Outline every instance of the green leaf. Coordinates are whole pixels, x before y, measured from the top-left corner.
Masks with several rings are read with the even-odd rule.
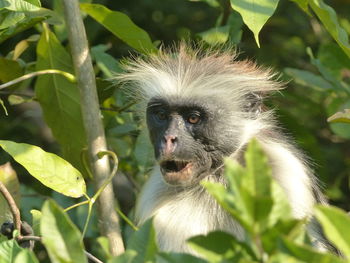
[[[224,232],[216,231],[205,235],[196,236],[191,238],[187,241],[190,247],[203,257],[210,262],[216,262],[234,261],[234,257],[240,254],[244,253],[245,258],[255,259],[255,255],[251,248],[244,243],[238,241],[235,237],[230,234]]]
[[[10,163],[8,162],[0,166],[0,182],[2,182],[6,187],[15,201],[17,205],[18,207],[20,202],[20,197],[19,182],[16,173],[12,168]],[[9,207],[8,206],[7,202],[2,195],[1,193],[0,196],[0,225],[5,222],[8,221],[12,221],[12,215]]]
[[[216,27],[210,29],[204,32],[202,32],[198,34],[201,38],[203,40],[209,44],[212,45],[222,44],[226,42],[229,38],[229,32],[230,28],[227,24],[226,26]]]
[[[13,240],[10,240],[4,241],[0,243],[0,263],[10,263],[14,262],[15,257],[22,251],[25,250],[20,247],[19,246],[16,241],[12,239]]]
[[[106,45],[99,45],[91,48],[91,54],[93,59],[95,60],[97,65],[104,74],[106,78],[111,78],[116,73],[121,71],[121,70],[116,59],[104,51],[108,50]],[[111,85],[111,83],[108,84]]]
[[[155,262],[174,263],[202,263],[209,262],[205,260],[194,256],[189,254],[179,253],[168,253],[162,252],[157,254],[157,261]]]
[[[308,0],[291,0],[291,1],[296,3],[302,10],[308,14],[309,14],[308,4]]]
[[[111,258],[113,259],[108,260],[108,263],[133,263],[135,258],[136,258],[137,254],[137,252],[133,250],[126,250],[124,253],[116,257]]]
[[[135,144],[135,148],[133,153],[137,161],[138,166],[140,170],[144,171],[152,165],[154,161],[153,147],[151,145],[148,137],[148,133],[147,129],[141,129],[141,132],[138,137]]]
[[[55,137],[62,147],[63,157],[73,164],[77,168],[81,171],[84,171],[80,158],[82,150],[86,147],[86,136],[81,113],[80,96],[77,86],[69,81],[63,76],[56,74],[49,74],[38,77],[35,86],[35,90],[36,96],[43,110],[44,117],[46,122],[51,129]],[[61,70],[69,73],[73,73],[71,57],[61,45],[53,33],[49,31],[48,27],[45,27],[37,46],[37,58],[36,70],[53,69]]]
[[[350,59],[350,49],[349,38],[345,30],[339,24],[336,12],[328,5],[326,4],[321,0],[310,0],[309,3],[310,6],[317,16],[321,21],[327,30],[332,36],[338,44],[344,51]]]
[[[40,9],[41,8],[37,6],[32,4],[28,1],[20,0],[1,0],[0,3],[0,9],[4,8],[5,9],[13,11],[21,12],[26,11],[35,11]]]
[[[96,4],[80,4],[81,10],[85,12],[93,18],[112,33],[132,47],[138,51],[144,53],[157,52],[156,48],[153,44],[148,34],[142,29],[133,23],[130,18],[126,15],[120,12],[116,11],[112,11],[102,5]]]
[[[87,262],[84,252],[84,248],[81,234],[75,225],[71,221],[67,214],[56,203],[51,200],[47,200],[44,204],[42,210],[42,214],[40,227],[42,236],[42,241],[48,253],[50,258],[53,263],[73,263],[77,262],[82,263]]]
[[[35,235],[40,236],[40,227],[41,215],[41,211],[33,209],[31,211],[30,209],[31,216],[32,214],[32,225],[33,231]]]
[[[323,91],[324,90],[329,90],[333,89],[333,87],[330,83],[320,76],[315,74],[308,71],[291,68],[285,68],[284,72],[288,75],[292,77],[294,81],[300,85],[301,85],[313,88],[317,90]]]
[[[24,71],[21,67],[17,61],[4,58],[0,58],[0,81],[4,83],[5,83],[19,77],[23,75]]]
[[[350,69],[350,60],[346,55],[342,49],[335,43],[331,42],[333,43],[322,44],[319,49],[318,52],[317,57],[320,63],[325,67],[326,67],[329,72],[339,81],[344,77],[343,70],[346,68]]]
[[[244,22],[253,33],[257,44],[260,48],[259,37],[259,33],[263,26],[267,21],[273,14],[277,7],[279,0],[258,0],[260,1],[252,0],[230,0],[232,8],[241,14],[242,18]]]
[[[5,29],[0,31],[0,43],[1,43],[15,35],[21,32],[30,28],[46,19],[46,17],[42,16],[37,16],[29,17],[31,16],[26,16],[25,18],[13,25]],[[9,12],[5,13],[0,10],[0,14],[3,15],[9,15]]]
[[[43,151],[40,147],[35,146],[23,143],[17,143],[9,141],[0,140],[0,146],[7,152],[31,174],[35,178],[48,187],[58,192],[71,197],[81,197],[86,191],[86,187],[82,176],[79,171],[66,161],[58,156],[54,154]]]
[[[280,251],[282,251],[292,256],[301,261],[309,263],[345,263],[346,261],[332,254],[328,253],[323,253],[318,251],[310,246],[310,247],[303,245],[298,245],[292,242],[285,238],[283,238],[281,243],[280,244],[281,246]]]
[[[22,250],[15,258],[14,263],[39,263],[39,262],[34,253],[31,251],[27,249],[26,250]]]
[[[343,253],[344,253],[345,257],[350,258],[350,216],[339,208],[328,206],[328,207],[320,205],[316,207],[315,215],[318,220],[321,224],[325,234],[328,239]]]
[[[156,238],[152,220],[150,219],[145,222],[138,231],[134,232],[129,241],[127,245],[127,249],[136,251],[137,255],[133,261],[133,263],[143,263],[149,261],[155,261],[155,255],[158,250],[156,242]]]
[[[327,119],[328,122],[337,123],[350,123],[350,109],[345,109],[345,110],[338,112],[334,114]]]

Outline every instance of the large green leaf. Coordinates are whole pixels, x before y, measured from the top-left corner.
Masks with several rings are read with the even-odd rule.
[[[43,151],[40,147],[22,143],[17,143],[9,141],[0,140],[0,146],[7,152],[31,174],[35,178],[48,187],[62,194],[73,197],[81,197],[86,191],[86,187],[82,176],[79,171],[66,161],[58,156],[54,154]]]
[[[64,76],[54,74],[44,75],[38,77],[35,86],[35,90],[37,98],[43,110],[45,121],[51,129],[54,136],[61,145],[63,153],[63,157],[73,164],[77,168],[83,172],[80,156],[82,151],[86,146],[86,139],[81,112],[79,91],[76,85],[70,82]],[[45,27],[37,46],[37,63],[36,70],[52,69],[56,69],[71,73],[73,73],[71,57],[61,45],[53,33],[49,31],[48,27]]]
[[[88,262],[84,253],[84,248],[81,234],[77,228],[72,222],[66,213],[52,200],[48,200],[43,204],[40,228],[41,229],[42,241],[49,255],[52,263],[74,263],[78,262],[81,263]]]
[[[9,162],[2,165],[0,165],[0,182],[2,182],[6,187],[15,201],[17,205],[18,207],[19,205],[20,197],[19,186],[19,182],[16,173],[12,168],[10,163]],[[9,207],[8,206],[7,202],[1,194],[0,195],[0,225],[6,221],[12,221],[12,215]]]
[[[260,1],[254,0],[230,0],[232,8],[241,14],[242,18],[244,22],[253,33],[256,41],[257,45],[260,46],[259,39],[259,33],[263,26],[267,21],[273,14],[277,7],[279,0],[258,0]]]
[[[15,257],[14,263],[39,263],[39,262],[34,253],[31,251],[27,249],[23,250]]]
[[[349,37],[344,29],[339,24],[336,12],[328,5],[323,2],[323,0],[310,0],[309,3],[310,6],[317,16],[321,21],[327,30],[332,36],[338,44],[344,51],[350,59],[350,50]]]
[[[350,258],[350,218],[348,214],[338,208],[334,207],[317,206],[315,213],[316,217],[321,224],[326,236],[336,247],[342,251],[347,258]]]
[[[142,263],[151,261],[152,263],[155,259],[155,255],[158,250],[156,242],[156,237],[154,227],[151,219],[144,223],[138,231],[134,232],[127,245],[127,250],[133,250],[137,252],[137,256],[133,259],[132,263]]]
[[[14,262],[15,258],[23,249],[20,247],[16,241],[12,239],[13,240],[4,241],[0,243],[0,263],[10,263]]]
[[[85,4],[80,4],[81,10],[85,12],[107,29],[119,38],[138,51],[144,53],[152,52],[156,52],[157,50],[153,44],[148,34],[142,29],[133,23],[131,19],[126,15],[120,12],[116,11],[112,11],[102,5],[96,4]]]

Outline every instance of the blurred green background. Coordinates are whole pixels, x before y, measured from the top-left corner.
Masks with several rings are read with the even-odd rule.
[[[270,107],[275,109],[279,120],[287,133],[307,155],[324,191],[332,203],[350,211],[349,177],[350,173],[350,124],[328,124],[327,117],[344,108],[349,108],[350,100],[348,93],[335,88],[337,85],[350,87],[350,61],[317,19],[304,13],[293,1],[280,1],[276,12],[263,28],[260,34],[260,49],[256,44],[253,35],[242,22],[240,16],[231,9],[227,1],[149,0],[93,1],[111,9],[120,11],[126,14],[139,26],[149,33],[151,38],[156,44],[171,45],[183,39],[192,40],[203,40],[209,43],[216,37],[235,44],[239,52],[239,59],[251,58],[260,65],[271,68],[281,73],[279,79],[286,83],[287,88],[281,92],[273,95],[267,102]],[[144,160],[145,146],[139,145],[144,135],[135,127],[133,114],[128,111],[118,114],[108,111],[104,111],[104,120],[110,148],[117,152],[121,162],[120,171],[133,179],[136,184],[142,184],[144,172],[150,161]],[[2,112],[0,116],[0,138],[38,145],[49,151],[59,152],[59,147],[54,141],[42,119],[40,109],[35,101],[10,106],[9,93],[1,89],[0,96],[8,109],[8,117]],[[118,70],[117,60],[136,52],[90,18],[86,17],[85,21],[90,45],[96,51],[101,50],[115,59],[113,69]],[[18,42],[40,32],[40,25],[17,34],[0,44],[0,57],[5,57],[12,51]],[[341,24],[349,35],[350,31],[350,5],[348,0],[325,1],[334,8]],[[42,194],[49,194],[49,190],[43,188],[26,174],[20,166],[14,166],[20,175],[20,181],[25,183],[26,191],[38,190]],[[123,106],[125,102],[122,95],[118,90],[110,89],[102,106],[108,108],[111,104]],[[32,41],[19,60],[26,64],[26,70],[30,69],[30,62],[36,59],[35,55],[36,42]],[[51,26],[63,45],[68,43],[63,25]],[[43,6],[61,12],[60,1],[42,1]],[[15,92],[30,94],[33,89],[33,83],[28,81]],[[97,76],[108,79],[108,74],[95,64]],[[1,152],[0,163],[4,163],[9,157]],[[213,36],[212,31],[214,27],[224,34]]]

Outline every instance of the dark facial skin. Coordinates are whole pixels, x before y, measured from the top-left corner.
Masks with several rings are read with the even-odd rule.
[[[155,155],[160,165],[163,176],[165,181],[170,184],[175,185],[189,186],[195,184],[209,174],[215,173],[223,162],[223,157],[231,154],[234,148],[230,140],[226,138],[229,133],[224,131],[228,124],[225,121],[225,116],[217,116],[216,112],[225,112],[219,107],[208,104],[204,105],[193,101],[173,98],[169,100],[158,98],[154,98],[148,103],[147,112],[147,124],[149,129],[151,141],[154,147]]]

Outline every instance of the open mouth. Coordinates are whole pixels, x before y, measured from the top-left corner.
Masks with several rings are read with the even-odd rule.
[[[167,160],[169,161],[163,161],[160,165],[163,172],[168,173],[179,173],[184,172],[189,169],[192,165],[191,162],[185,161],[171,160]]]

